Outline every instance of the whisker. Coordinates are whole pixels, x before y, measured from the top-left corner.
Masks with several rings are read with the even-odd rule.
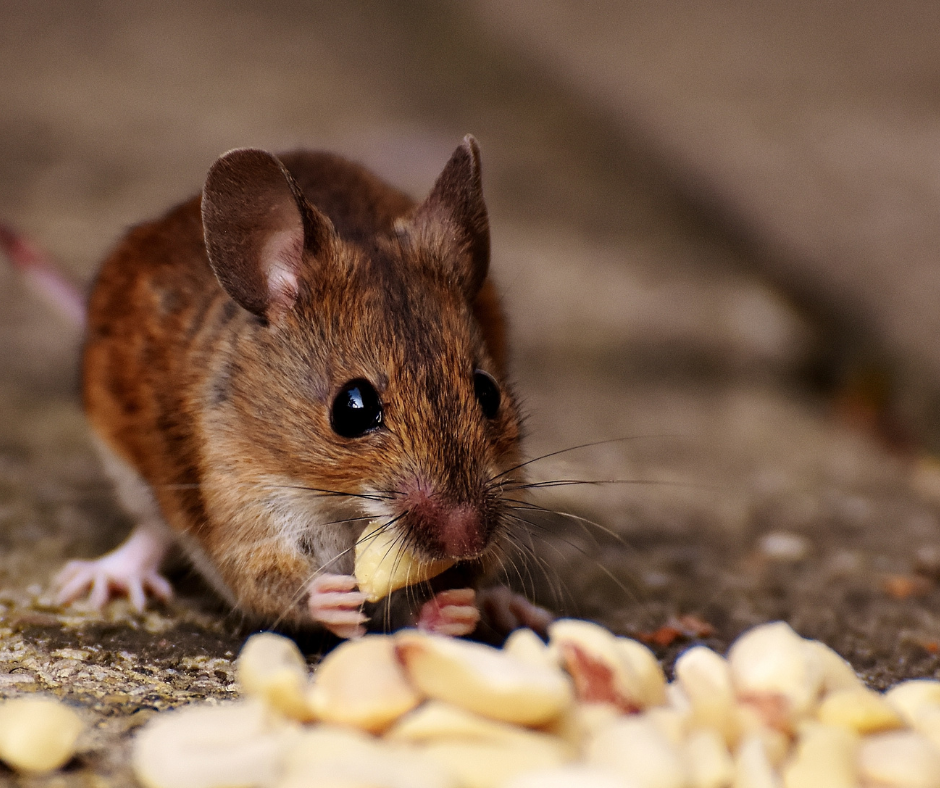
[[[581,546],[567,539],[556,533],[547,530],[545,527],[524,518],[517,514],[509,515],[517,521],[523,523],[529,527],[539,529],[547,533],[554,538],[559,540],[576,550],[586,557],[590,557],[589,553]],[[629,588],[606,567],[599,561],[595,559],[595,564],[627,597],[634,601],[640,601],[635,591]],[[550,547],[552,547],[547,541],[542,543]]]
[[[534,545],[526,546],[519,541],[517,533],[507,537],[510,542],[519,547],[520,551],[533,560],[542,570],[547,582],[549,582],[553,597],[553,606],[557,609],[561,609],[564,604],[562,597],[566,597],[571,606],[575,607],[574,601],[570,591],[564,583],[557,576],[548,560],[539,554]],[[556,546],[549,543],[544,543],[547,547],[555,552],[559,557],[563,557],[561,552]],[[513,515],[513,519],[524,522],[534,528],[534,524],[530,523],[523,518]],[[523,528],[530,541],[533,537],[532,531],[528,528]]]
[[[541,568],[552,594],[553,605],[554,609],[562,609],[567,603],[568,609],[574,609],[576,605],[574,598],[568,586],[553,568],[547,559],[539,555],[533,546],[531,550],[531,557]],[[530,530],[526,529],[527,537],[531,540],[533,536]],[[557,553],[561,552],[554,548]]]
[[[348,497],[380,501],[391,500],[396,496],[402,496],[402,492],[394,490],[379,490],[374,493],[355,493],[312,487],[304,485],[270,484],[262,484],[258,487],[270,489],[294,489],[311,492],[315,492],[325,496]],[[202,487],[202,483],[181,483],[179,484],[168,484],[152,485],[156,488],[168,490],[179,490],[198,489]]]
[[[636,549],[620,534],[612,529],[586,517],[569,512],[547,508],[528,501],[504,498],[500,500],[516,504],[509,509],[519,509],[538,512],[548,515],[564,517],[579,522],[584,532],[590,536],[595,546],[599,546],[593,535],[586,527],[588,525],[592,526],[606,535],[614,539],[633,553]]]
[[[405,533],[399,533],[389,546],[383,560],[388,558],[394,549],[396,552],[393,562],[392,574],[396,574],[404,556],[404,551],[407,546],[407,537]],[[391,621],[392,607],[389,594],[384,607],[383,624],[383,630],[388,631],[391,627]],[[410,589],[412,584],[408,583],[405,588]],[[409,592],[406,591],[406,599]]]
[[[366,520],[373,520],[376,518],[369,516],[363,516],[359,517],[356,517],[332,521],[317,524],[321,527],[338,524],[343,524],[352,522],[356,522]]]
[[[608,533],[604,527],[589,521],[585,522],[585,518],[581,518],[576,515],[572,515],[567,518],[576,521],[585,537],[590,540],[595,549],[599,549],[600,545],[594,533],[588,528],[588,524],[594,525],[600,530]],[[510,506],[509,508],[514,511],[526,511],[548,516],[558,516],[565,517],[566,513],[535,505],[526,506],[523,502],[518,502],[523,505]],[[547,526],[544,531],[550,532]]]
[[[530,558],[539,565],[548,580],[548,563],[536,555],[531,532],[526,529],[525,534],[530,542],[529,546],[524,544],[518,539],[517,535],[507,531],[504,535],[505,540],[512,546],[516,548],[517,552],[505,554],[504,559],[509,561],[509,567],[518,579],[527,598],[534,599],[536,595],[536,581],[526,557]]]
[[[600,479],[596,480],[574,479],[558,479],[532,482],[521,482],[504,486],[501,490],[507,492],[513,492],[518,490],[543,489],[558,487],[581,485],[593,486],[612,485],[640,485],[678,487],[698,489],[716,490],[721,489],[714,485],[668,480],[646,479]]]
[[[677,438],[681,436],[666,434],[661,435],[649,435],[627,436],[590,442],[585,443],[547,453],[520,463],[492,477],[488,482],[488,488],[492,487],[493,483],[512,472],[536,462],[580,449],[594,447],[608,444],[647,439]]]
[[[395,494],[394,491],[383,491],[379,493],[372,494],[362,493],[354,493],[311,487],[303,485],[271,485],[276,489],[293,489],[310,492],[318,493],[325,496],[329,496],[354,498],[373,501],[384,501],[393,500]]]

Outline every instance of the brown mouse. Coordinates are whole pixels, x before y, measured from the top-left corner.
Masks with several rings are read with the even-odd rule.
[[[449,588],[421,601],[416,588],[402,590],[413,609],[412,623],[439,632],[468,635],[478,623],[480,601],[473,586],[498,564],[513,522],[501,489],[521,483],[520,414],[506,375],[505,321],[489,273],[490,242],[477,142],[467,135],[421,204],[337,154],[300,151],[280,156],[253,149],[231,150],[212,165],[202,192],[157,220],[134,227],[104,262],[91,295],[83,367],[84,406],[107,468],[137,526],[124,545],[95,561],[72,561],[58,578],[60,599],[67,602],[88,593],[99,607],[114,593],[127,593],[140,609],[148,596],[170,597],[171,586],[159,573],[160,563],[174,540],[224,598],[255,621],[323,626],[342,638],[360,635],[367,621],[352,572],[354,546],[369,521],[385,522],[418,557],[455,559],[468,588]],[[503,589],[493,595],[500,616],[529,625],[544,625],[546,613]]]

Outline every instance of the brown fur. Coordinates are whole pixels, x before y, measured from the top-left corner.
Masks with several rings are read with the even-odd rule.
[[[104,444],[134,468],[152,489],[164,519],[201,564],[211,566],[221,590],[243,610],[264,619],[307,620],[303,590],[316,571],[352,572],[351,548],[364,523],[327,524],[374,511],[376,504],[314,493],[310,488],[361,494],[387,489],[395,495],[382,512],[388,517],[415,506],[399,523],[412,545],[429,557],[443,554],[432,508],[419,503],[426,492],[445,512],[473,508],[480,543],[490,552],[505,521],[501,502],[486,480],[518,463],[519,415],[505,379],[505,324],[492,281],[487,277],[489,239],[476,144],[469,138],[449,162],[428,199],[419,205],[360,167],[332,154],[295,152],[276,159],[260,152],[234,152],[213,166],[204,195],[185,202],[158,220],[133,229],[103,264],[90,302],[88,339],[84,359],[84,403],[93,428]],[[341,386],[358,377],[372,382],[384,404],[384,427],[358,438],[342,438],[330,429],[330,406]],[[490,372],[499,383],[503,399],[497,419],[485,419],[474,396],[473,371],[478,367]]]

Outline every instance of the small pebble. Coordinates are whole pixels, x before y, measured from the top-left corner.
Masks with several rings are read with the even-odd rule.
[[[758,543],[759,551],[770,560],[781,562],[796,562],[804,559],[809,555],[811,548],[811,543],[805,536],[789,531],[776,531],[765,534]]]
[[[923,544],[915,550],[914,561],[914,570],[920,574],[935,580],[940,580],[940,544]]]

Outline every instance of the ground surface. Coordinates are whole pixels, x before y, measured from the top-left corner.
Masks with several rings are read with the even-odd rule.
[[[565,3],[536,15],[526,3],[468,2],[460,14],[430,3],[266,3],[200,3],[162,12],[120,3],[0,3],[0,215],[38,239],[83,283],[124,228],[196,190],[214,157],[235,145],[330,147],[360,159],[416,194],[424,192],[464,132],[481,139],[494,240],[494,265],[514,324],[516,381],[529,414],[531,456],[593,441],[629,437],[534,463],[532,478],[627,481],[544,491],[536,501],[559,512],[533,534],[533,571],[510,578],[560,612],[593,617],[620,632],[647,636],[685,615],[710,625],[653,644],[665,661],[698,637],[722,650],[745,627],[778,617],[837,648],[874,687],[940,670],[940,481],[924,450],[936,444],[928,404],[937,393],[925,303],[936,301],[937,163],[903,140],[940,137],[940,115],[923,99],[940,74],[935,48],[911,48],[898,30],[882,38],[882,61],[852,59],[878,25],[874,3],[818,11],[832,37],[802,35],[802,22],[690,4],[686,21],[595,1],[575,24]],[[103,613],[54,607],[46,594],[50,576],[67,558],[94,556],[116,544],[128,530],[94,458],[75,394],[78,336],[5,269],[0,269],[0,697],[42,689],[82,707],[93,727],[66,773],[34,784],[126,784],[129,732],[157,709],[235,693],[232,660],[247,632],[182,571],[178,601],[139,616],[119,602]],[[807,141],[819,140],[801,108],[826,105],[831,126],[871,143],[812,147],[819,164],[806,164]],[[873,90],[870,74],[893,50],[913,54],[892,72],[905,91]],[[910,3],[910,12],[930,15],[931,3]],[[809,175],[828,172],[823,189]]]

